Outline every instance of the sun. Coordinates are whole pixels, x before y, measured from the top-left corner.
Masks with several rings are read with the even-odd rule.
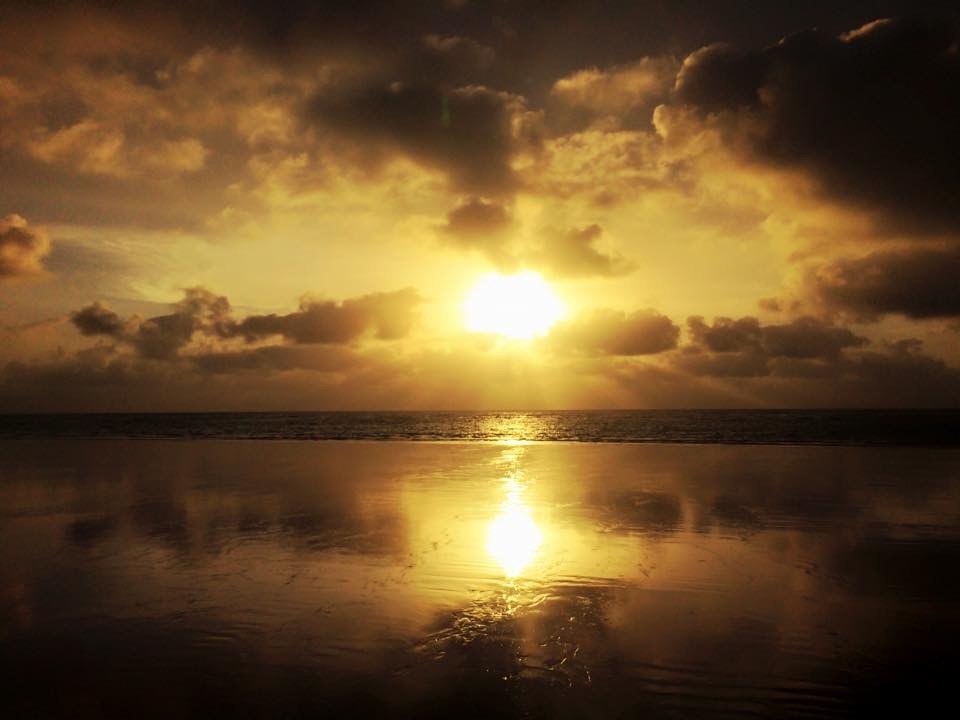
[[[472,332],[493,333],[511,338],[528,340],[546,334],[553,325],[565,315],[565,306],[539,273],[526,271],[513,275],[488,274],[480,278],[469,292],[464,303],[465,327]]]

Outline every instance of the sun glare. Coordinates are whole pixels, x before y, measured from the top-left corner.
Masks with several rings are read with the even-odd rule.
[[[565,315],[564,304],[539,274],[530,270],[514,275],[489,274],[481,277],[468,294],[464,304],[465,324],[468,331],[494,333],[515,339],[529,339],[546,334],[549,328]]]

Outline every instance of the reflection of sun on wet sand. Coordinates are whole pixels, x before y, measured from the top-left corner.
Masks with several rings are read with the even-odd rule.
[[[523,658],[519,647],[512,647],[519,642],[517,621],[551,599],[549,586],[543,580],[523,576],[537,558],[543,542],[543,533],[534,518],[530,507],[523,499],[524,485],[515,477],[508,475],[503,482],[507,497],[487,526],[485,548],[486,554],[499,566],[506,580],[497,587],[483,592],[465,607],[455,612],[442,629],[432,634],[421,647],[434,653],[436,657],[444,657],[453,647],[479,644],[510,645],[511,663],[520,668]],[[509,464],[517,461],[521,453],[512,449],[499,458],[499,462]]]
[[[521,499],[522,486],[513,478],[507,478],[507,498],[502,506],[501,511],[492,521],[488,531],[486,547],[487,552],[502,568],[507,577],[513,578],[521,574],[534,559],[543,540],[541,531],[533,519],[529,508]]]

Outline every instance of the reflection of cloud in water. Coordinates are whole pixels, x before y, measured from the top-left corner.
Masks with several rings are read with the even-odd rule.
[[[604,529],[612,532],[662,534],[677,532],[682,519],[682,511],[680,503],[676,497],[663,493],[636,491],[620,491],[613,495],[605,507],[607,517],[604,520]]]
[[[735,497],[722,494],[713,501],[710,516],[719,527],[739,531],[741,534],[755,532],[763,527],[763,523],[757,514]]]
[[[116,522],[113,517],[105,516],[97,516],[99,517],[81,518],[73,521],[67,526],[66,535],[76,546],[83,548],[90,548],[102,541],[113,536],[116,531]]]

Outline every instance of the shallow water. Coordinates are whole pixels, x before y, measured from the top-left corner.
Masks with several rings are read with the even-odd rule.
[[[960,451],[951,449],[699,445],[201,441],[28,439],[0,441],[0,662],[7,689],[0,698],[1,717],[313,717],[329,713],[363,717],[832,717],[896,711],[917,715],[939,698],[949,699],[960,656]]]

